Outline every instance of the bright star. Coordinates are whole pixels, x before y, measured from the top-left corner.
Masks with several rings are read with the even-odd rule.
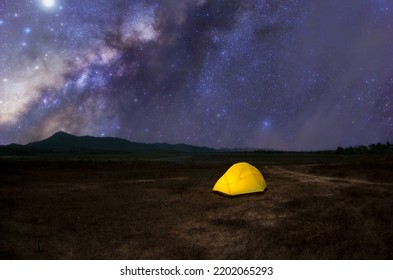
[[[42,5],[47,8],[52,8],[54,7],[56,3],[55,0],[42,0]]]
[[[262,128],[263,129],[267,129],[271,127],[272,123],[272,121],[268,119],[264,119],[266,120],[263,120],[261,124]]]

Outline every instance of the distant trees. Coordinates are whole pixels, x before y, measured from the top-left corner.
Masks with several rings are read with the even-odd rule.
[[[352,146],[344,148],[340,146],[336,148],[336,153],[339,154],[354,154],[375,153],[393,153],[393,145],[390,144],[390,142],[386,142],[386,144],[379,143],[375,144],[372,144],[367,146],[361,145],[353,147]]]

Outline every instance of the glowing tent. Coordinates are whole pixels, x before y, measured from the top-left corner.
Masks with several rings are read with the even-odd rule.
[[[216,183],[212,190],[214,192],[218,192],[222,194],[232,196],[251,193],[259,192],[263,192],[267,186],[265,181],[262,175],[257,168],[245,162],[243,162],[232,165],[226,172]]]

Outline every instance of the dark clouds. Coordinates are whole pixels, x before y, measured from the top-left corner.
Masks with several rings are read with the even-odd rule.
[[[44,10],[38,1],[13,1],[0,8],[0,34],[5,40],[1,41],[0,92],[0,118],[1,142],[26,142],[49,136],[59,129],[78,134],[110,135],[123,137],[134,141],[184,143],[217,147],[262,147],[284,149],[321,149],[391,140],[393,135],[392,106],[393,65],[391,53],[393,17],[393,5],[388,1],[267,1],[218,1],[199,0],[177,1],[116,1],[58,1],[54,10]],[[27,27],[31,28],[31,34],[22,31]]]

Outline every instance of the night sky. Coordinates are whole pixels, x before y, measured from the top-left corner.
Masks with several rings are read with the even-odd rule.
[[[134,0],[1,0],[0,5],[0,144],[25,143],[45,138],[60,130],[78,135],[115,136],[138,142],[150,142],[183,143],[215,147],[249,147],[300,150],[332,149],[341,146],[393,141],[393,2],[389,0],[238,0]]]

